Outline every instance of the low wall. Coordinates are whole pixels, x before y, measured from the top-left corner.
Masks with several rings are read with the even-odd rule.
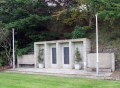
[[[34,56],[34,54],[29,54],[27,55],[17,56],[17,66],[20,67],[20,65],[27,65],[25,66],[30,65],[35,65]]]
[[[102,69],[111,69],[111,71],[114,71],[115,69],[115,57],[114,53],[99,53],[98,56],[99,64],[99,68]],[[89,53],[87,56],[87,67],[90,68],[96,68],[96,53]]]

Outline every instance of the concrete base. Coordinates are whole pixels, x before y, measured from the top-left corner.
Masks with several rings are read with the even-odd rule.
[[[107,79],[109,77],[111,77],[109,76],[113,73],[109,72],[101,72],[98,74],[95,73],[97,72],[90,72],[82,70],[68,69],[55,69],[49,68],[45,69],[47,68],[42,69],[36,68],[15,68],[15,70],[11,69],[10,69],[5,72],[15,72],[22,73],[37,74],[45,74],[50,75],[65,76],[73,76],[77,77],[75,76],[80,77],[94,78],[99,79]]]
[[[99,72],[112,72],[112,70],[110,69],[106,69],[108,68],[104,69],[106,68],[99,68]],[[96,68],[87,68],[87,71],[92,71],[96,72]]]
[[[112,70],[110,69],[99,69],[100,72],[112,72]]]

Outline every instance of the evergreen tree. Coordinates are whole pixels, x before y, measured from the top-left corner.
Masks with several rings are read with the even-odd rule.
[[[47,21],[51,19],[49,11],[49,8],[47,4],[44,0],[2,0],[0,4],[0,19],[4,25],[3,28],[12,29],[10,28],[15,28],[15,40],[17,40],[17,46],[19,55],[23,54],[32,49],[33,49],[33,42],[38,41],[48,40],[48,39],[50,35],[47,35],[49,31],[47,30],[46,25]]]

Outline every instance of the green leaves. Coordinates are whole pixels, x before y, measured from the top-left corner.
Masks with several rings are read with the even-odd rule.
[[[9,28],[14,28],[12,27],[19,29],[26,29],[27,28],[28,29],[32,27],[34,27],[39,24],[44,25],[44,24],[46,21],[52,19],[50,18],[52,17],[48,16],[43,17],[45,16],[34,15],[30,14],[30,16],[23,19],[19,19],[18,21],[12,22],[8,24],[6,24],[6,27]]]
[[[7,41],[8,38],[9,40],[10,35],[10,31],[9,30],[4,28],[0,28],[0,43],[6,41]]]
[[[77,46],[75,53],[75,60],[77,63],[81,61],[82,60],[80,52],[78,49],[78,48]]]
[[[119,15],[120,9],[120,1],[116,0],[115,1],[113,0],[90,0],[92,4],[91,6],[94,8],[95,13],[99,13],[99,17],[103,20],[106,21],[110,21],[111,26],[116,20],[120,18],[120,13]]]
[[[42,63],[43,61],[43,59],[44,49],[39,49],[38,57],[37,58],[39,63]]]
[[[81,38],[84,37],[85,33],[85,30],[81,27],[78,25],[76,25],[72,33],[73,39]]]
[[[5,27],[5,29],[9,29],[14,28],[15,30],[15,40],[18,41],[17,44],[16,43],[18,50],[19,48],[18,53],[20,55],[25,54],[27,52],[32,49],[30,45],[28,45],[34,42],[34,41],[45,40],[46,40],[46,35],[34,34],[35,32],[39,33],[41,32],[42,34],[42,31],[47,30],[45,27],[46,26],[46,22],[51,19],[50,15],[49,14],[49,9],[47,3],[46,4],[45,0],[2,0],[4,1],[0,2],[0,22],[1,20],[2,24],[0,24],[0,26]],[[48,35],[48,32],[47,33]]]
[[[32,49],[33,51],[34,43],[31,43],[21,48],[17,47],[17,55],[22,56],[20,55],[26,54],[26,53],[31,51]]]

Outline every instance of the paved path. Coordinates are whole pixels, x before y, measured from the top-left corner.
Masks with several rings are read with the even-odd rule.
[[[112,73],[108,72],[101,72],[98,74],[95,73],[97,72],[91,72],[82,70],[68,69],[58,69],[46,68],[42,69],[38,68],[15,68],[15,70],[11,69],[10,69],[5,72],[17,72],[22,73],[37,74],[45,74],[50,75],[65,76],[70,76],[85,77],[91,78],[104,79],[111,79],[110,76]]]

